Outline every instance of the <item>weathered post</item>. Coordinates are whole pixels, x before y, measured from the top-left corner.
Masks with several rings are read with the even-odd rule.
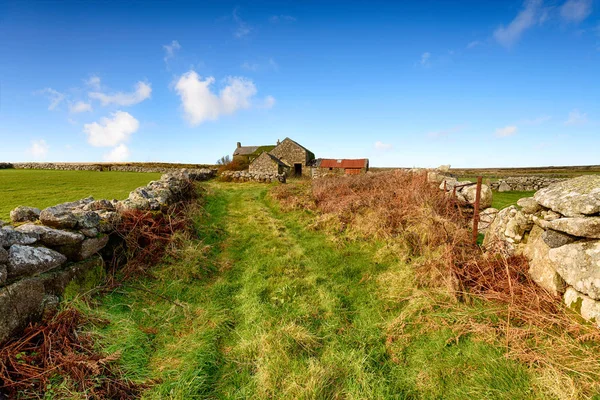
[[[472,236],[473,240],[473,244],[477,243],[478,232],[479,216],[479,212],[481,192],[482,181],[482,177],[478,175],[477,180],[476,195],[474,207],[473,224],[473,231]]]
[[[446,194],[447,190],[447,183],[445,179],[444,181],[444,194]]]

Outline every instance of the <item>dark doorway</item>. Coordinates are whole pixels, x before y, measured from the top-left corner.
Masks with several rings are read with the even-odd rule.
[[[295,164],[294,165],[294,176],[298,177],[302,176],[302,164],[298,163],[297,163]]]

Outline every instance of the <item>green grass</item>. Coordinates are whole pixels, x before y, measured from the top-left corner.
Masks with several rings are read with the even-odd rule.
[[[9,220],[9,212],[19,205],[36,207],[41,209],[64,202],[77,200],[88,196],[92,196],[97,199],[123,199],[127,197],[130,191],[151,181],[159,178],[161,174],[153,173],[107,172],[85,171],[26,170],[0,169],[0,220]]]
[[[204,212],[195,215],[196,237],[183,243],[179,253],[153,268],[154,278],[136,279],[132,285],[80,305],[86,312],[108,319],[112,324],[98,331],[104,351],[122,353],[121,364],[130,378],[151,383],[143,398],[152,399],[460,399],[469,398],[518,399],[543,397],[535,392],[528,367],[504,357],[504,349],[454,330],[465,317],[488,318],[494,312],[483,305],[464,305],[453,302],[449,296],[420,289],[416,283],[411,265],[404,264],[396,248],[374,241],[351,241],[311,229],[314,218],[308,211],[282,212],[267,195],[268,186],[257,184],[232,184],[215,182],[204,185],[209,189]]]
[[[499,209],[499,210],[507,207],[512,205],[516,205],[518,200],[522,198],[528,197],[532,197],[536,191],[517,191],[501,192],[493,191],[493,200],[492,207]]]

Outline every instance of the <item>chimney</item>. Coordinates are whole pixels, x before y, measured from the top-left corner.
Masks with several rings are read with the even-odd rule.
[[[241,146],[241,142],[237,142],[237,148],[240,148]]]
[[[277,140],[277,145],[281,144],[280,143],[280,141],[278,138]]]

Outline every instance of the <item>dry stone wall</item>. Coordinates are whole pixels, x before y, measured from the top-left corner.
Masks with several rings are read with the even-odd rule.
[[[135,189],[126,200],[95,200],[91,197],[76,201],[61,204],[41,210],[30,207],[18,207],[11,212],[12,225],[0,224],[0,342],[17,333],[29,323],[42,317],[44,313],[56,306],[66,287],[73,280],[81,279],[91,271],[103,267],[103,260],[98,254],[107,244],[122,213],[127,210],[164,210],[174,203],[185,200],[190,191],[190,181],[195,180],[204,180],[213,176],[213,172],[182,171],[164,175],[157,181],[152,181],[146,186]]]
[[[286,174],[265,173],[257,172],[259,173],[254,173],[247,171],[225,171],[220,174],[221,179],[226,181],[241,182],[251,182],[249,181],[257,182],[270,183],[275,182],[286,183]]]
[[[553,178],[541,176],[523,176],[519,177],[510,177],[493,182],[490,185],[492,189],[500,192],[515,191],[535,191],[549,186],[554,183],[566,180],[568,178]]]
[[[172,173],[181,169],[174,167],[151,166],[141,165],[126,165],[73,163],[51,163],[29,162],[23,163],[0,163],[0,169],[29,169],[52,170],[68,170],[91,171],[108,171],[129,172],[168,173]],[[215,175],[217,170],[205,168],[197,168],[195,169],[186,169],[190,174],[211,176]]]
[[[490,250],[507,254],[523,254],[529,259],[530,265],[529,273],[538,284],[556,295],[562,295],[565,303],[580,313],[585,319],[593,321],[600,327],[600,176],[589,175],[555,183],[536,192],[534,196],[519,200],[518,207],[512,206],[500,211],[485,236],[484,246]]]

